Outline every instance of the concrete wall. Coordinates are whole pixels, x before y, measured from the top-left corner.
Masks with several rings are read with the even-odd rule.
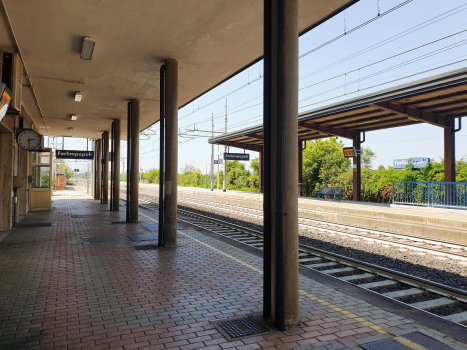
[[[11,229],[12,225],[12,203],[13,159],[14,150],[13,146],[14,138],[13,132],[3,125],[0,128],[0,231],[7,231]]]

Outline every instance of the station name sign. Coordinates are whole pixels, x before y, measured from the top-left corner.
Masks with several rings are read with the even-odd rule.
[[[94,159],[94,151],[85,151],[65,150],[56,150],[56,158],[59,159],[85,159],[90,160]]]
[[[409,159],[394,159],[393,162],[393,168],[396,169],[404,169],[407,165],[411,164],[413,168],[415,168],[419,169],[424,167],[430,162],[430,158],[413,158]]]
[[[250,160],[250,156],[249,154],[239,153],[224,153],[224,160],[231,160],[244,161],[248,161]]]

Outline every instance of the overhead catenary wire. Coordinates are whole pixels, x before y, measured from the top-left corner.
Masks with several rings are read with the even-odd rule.
[[[424,28],[440,21],[467,9],[467,3],[466,3],[432,18],[390,37],[368,47],[323,67],[313,72],[307,74],[299,78],[300,81],[318,73],[331,68],[339,64],[369,52],[377,48],[399,39]]]
[[[352,33],[361,28],[379,19],[392,12],[413,1],[414,0],[407,0],[402,3],[388,10],[369,20],[334,38],[318,46],[311,50],[310,50],[299,56],[299,60],[300,59],[318,50],[347,35]]]

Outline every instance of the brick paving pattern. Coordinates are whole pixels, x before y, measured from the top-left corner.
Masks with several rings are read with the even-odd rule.
[[[467,349],[465,345],[405,318],[393,314],[303,277],[300,280],[300,326],[287,331],[272,333],[229,342],[214,327],[211,321],[247,315],[262,313],[262,263],[261,259],[226,243],[193,230],[179,231],[179,245],[176,249],[136,250],[134,246],[156,242],[120,243],[97,245],[85,245],[89,237],[138,235],[152,233],[141,225],[157,222],[157,214],[140,209],[140,224],[112,224],[112,221],[124,221],[125,210],[118,213],[106,211],[107,206],[78,191],[65,191],[54,197],[52,212],[29,213],[23,222],[53,222],[51,227],[14,228],[0,243],[0,349],[48,349],[259,349],[359,349],[361,344],[419,331],[458,349]],[[101,217],[75,218],[71,215],[99,214]]]

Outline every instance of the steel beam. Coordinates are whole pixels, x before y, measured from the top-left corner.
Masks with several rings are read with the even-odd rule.
[[[237,142],[229,141],[219,141],[221,142],[217,142],[217,144],[222,145],[233,147],[250,150],[251,151],[262,152],[263,148],[261,145],[257,145],[245,144]]]
[[[448,118],[442,115],[439,115],[432,112],[426,111],[411,107],[407,107],[402,105],[390,102],[380,102],[382,103],[370,104],[370,106],[376,108],[406,117],[411,120],[422,122],[437,126],[439,127],[448,128],[450,127]]]
[[[315,123],[304,121],[306,122],[300,122],[299,121],[298,126],[306,129],[319,132],[319,133],[327,135],[331,137],[333,136],[337,136],[350,139],[354,139],[357,133],[353,130],[343,128],[327,126],[322,125]]]

